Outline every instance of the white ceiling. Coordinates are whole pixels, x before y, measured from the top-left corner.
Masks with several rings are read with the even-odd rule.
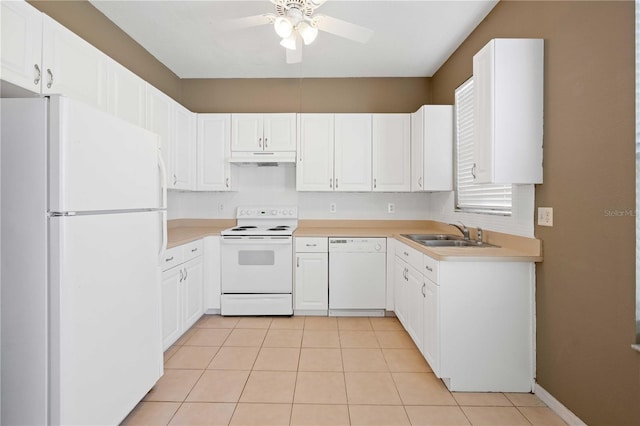
[[[316,14],[328,15],[372,29],[375,33],[367,44],[361,44],[321,31],[316,41],[311,46],[304,46],[302,63],[287,65],[285,59],[285,49],[279,45],[279,39],[271,24],[227,32],[216,29],[219,23],[229,19],[274,12],[274,7],[269,0],[147,1],[90,0],[92,4],[160,61],[181,78],[251,78],[326,77],[430,77],[458,47],[496,4],[498,0],[414,0],[410,1],[330,0],[316,10]]]

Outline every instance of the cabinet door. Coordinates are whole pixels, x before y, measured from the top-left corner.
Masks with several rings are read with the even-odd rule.
[[[107,110],[112,114],[140,127],[145,127],[146,95],[146,82],[124,67],[114,61],[108,61],[107,92]]]
[[[334,190],[339,191],[371,191],[372,185],[371,163],[372,159],[371,114],[335,114],[334,170]]]
[[[107,109],[106,93],[107,81],[107,69],[108,57],[94,47],[60,24],[45,15],[43,30],[43,69],[42,94],[62,94],[76,99],[103,110]]]
[[[165,350],[175,342],[182,335],[182,305],[181,288],[184,277],[184,272],[182,267],[176,267],[167,271],[163,272],[162,277],[161,291],[162,297],[162,332],[163,350]]]
[[[423,326],[424,320],[423,316],[424,306],[424,295],[423,278],[421,274],[412,267],[408,267],[407,276],[407,324],[406,329],[409,334],[418,348],[422,351],[423,339]]]
[[[232,114],[232,129],[231,134],[232,140],[231,151],[263,151],[263,114]]]
[[[394,293],[395,307],[394,312],[406,330],[408,328],[407,324],[408,316],[408,266],[404,261],[397,257],[396,256],[395,267],[395,278],[394,283],[395,289]]]
[[[197,164],[197,168],[196,189],[202,191],[229,191],[231,187],[230,163],[226,160],[231,156],[231,114],[198,114],[197,119],[197,148],[196,152]]]
[[[159,135],[163,160],[166,166],[167,180],[167,188],[174,188],[178,177],[174,175],[171,159],[171,137],[173,117],[172,112],[172,106],[173,100],[152,86],[148,86],[146,96],[146,129]]]
[[[328,310],[328,253],[296,253],[296,264],[294,294],[294,310]]]
[[[266,151],[273,151],[277,152],[284,151],[295,151],[296,147],[296,113],[284,113],[282,114],[265,114],[263,117],[263,149]]]
[[[426,191],[448,191],[453,190],[453,107],[449,105],[429,105],[422,108],[423,126],[422,130],[423,140],[422,162],[423,168],[423,176],[422,189]]]
[[[202,256],[185,263],[182,268],[185,272],[185,278],[182,283],[183,305],[183,332],[189,329],[203,314],[203,265]]]
[[[372,119],[373,172],[373,191],[388,192],[409,192],[411,185],[411,122],[409,114],[373,114]]]
[[[473,58],[473,86],[474,106],[473,110],[474,136],[474,172],[475,182],[487,183],[492,181],[493,173],[493,159],[494,123],[494,76],[495,72],[494,63],[495,45],[492,41],[477,53]]]
[[[419,110],[411,114],[411,191],[415,192],[424,190],[424,174],[423,157],[424,153],[423,148],[423,139],[424,135],[423,130],[424,123],[423,116],[423,106]]]
[[[333,191],[334,153],[334,114],[299,114],[298,130],[299,134],[298,139],[296,177],[296,190],[301,191]]]
[[[432,280],[425,279],[424,315],[423,338],[422,352],[427,361],[437,377],[440,377],[439,371],[440,369],[440,344],[439,321],[439,288]]]
[[[1,56],[0,54],[1,73],[0,77],[3,81],[11,83],[40,94],[43,71],[41,67],[42,56],[42,30],[43,14],[26,2],[20,1],[1,1],[0,5],[1,11]]]
[[[171,160],[173,175],[175,181],[173,188],[177,189],[190,190],[195,189],[196,144],[196,119],[195,114],[178,104],[172,101],[172,106],[174,118],[174,125],[170,144]]]

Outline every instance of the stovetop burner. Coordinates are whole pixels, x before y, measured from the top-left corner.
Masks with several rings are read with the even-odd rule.
[[[291,236],[294,232],[297,225],[297,210],[296,206],[242,206],[237,208],[237,225],[221,232],[222,236],[246,237],[253,236]]]

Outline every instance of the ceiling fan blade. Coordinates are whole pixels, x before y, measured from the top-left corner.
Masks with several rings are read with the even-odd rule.
[[[302,61],[302,44],[301,40],[298,37],[296,40],[296,50],[286,49],[286,63],[289,64],[301,63]]]
[[[276,17],[275,15],[271,14],[263,14],[261,15],[256,15],[233,19],[229,19],[221,22],[218,24],[217,28],[222,31],[231,31],[273,23]]]
[[[373,30],[339,19],[324,15],[319,15],[314,17],[314,22],[318,29],[335,35],[356,41],[362,43],[367,43],[374,34]]]

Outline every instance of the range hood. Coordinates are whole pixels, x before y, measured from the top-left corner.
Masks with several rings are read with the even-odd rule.
[[[240,165],[277,166],[281,164],[286,165],[294,165],[296,161],[296,151],[276,152],[271,152],[261,151],[255,152],[237,151],[233,151],[230,158],[228,159],[229,163]]]

